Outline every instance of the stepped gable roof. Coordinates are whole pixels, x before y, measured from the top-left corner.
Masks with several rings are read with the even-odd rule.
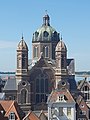
[[[3,91],[12,90],[17,90],[17,86],[16,79],[8,79],[6,82],[5,86],[4,87]]]
[[[22,119],[24,120],[28,120],[26,119],[31,120],[40,120],[38,116],[32,111],[31,111]]]
[[[73,98],[68,89],[62,89],[58,90],[56,89],[55,91],[54,89],[48,98],[48,102],[52,102],[53,103],[57,102],[58,96],[61,95],[65,96],[67,104],[68,103],[72,103],[73,102],[74,103],[75,102]]]

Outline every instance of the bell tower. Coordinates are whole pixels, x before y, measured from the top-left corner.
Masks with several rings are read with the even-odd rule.
[[[56,70],[55,74],[56,78],[56,89],[59,88],[64,87],[69,88],[69,86],[67,80],[67,74],[68,76],[67,71],[67,49],[65,44],[62,40],[62,37],[61,39],[58,43],[56,47],[55,53],[56,57]]]
[[[17,64],[16,77],[17,80],[22,80],[27,78],[28,70],[28,47],[26,43],[23,38],[23,35],[22,38],[18,45],[17,50]]]

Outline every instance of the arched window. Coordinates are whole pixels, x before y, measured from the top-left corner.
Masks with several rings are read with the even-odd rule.
[[[64,68],[64,55],[61,55],[61,67]]]
[[[83,91],[89,91],[89,87],[88,86],[84,86],[83,89]]]
[[[25,63],[26,65],[25,60],[26,59],[24,54],[22,54],[22,68],[25,68]]]
[[[54,38],[57,38],[57,32],[55,30],[54,34]]]
[[[34,57],[38,57],[38,47],[36,45],[34,48]]]
[[[43,35],[44,37],[48,37],[48,35],[49,35],[47,31],[44,31]]]
[[[49,57],[49,47],[48,46],[44,46],[44,57],[47,58]]]
[[[43,73],[44,74],[40,74],[36,79],[36,83],[35,81],[36,88],[35,86],[36,90],[35,89],[36,93],[36,103],[41,103],[42,101],[46,102],[47,101],[46,96],[48,94],[49,90],[49,84],[48,86],[49,82],[48,84],[48,79],[47,75]]]
[[[21,59],[19,58],[17,62],[17,68],[21,68]]]
[[[35,32],[35,37],[37,38],[39,34],[38,32]]]
[[[27,102],[27,93],[26,89],[23,89],[21,92],[21,104],[23,104]]]

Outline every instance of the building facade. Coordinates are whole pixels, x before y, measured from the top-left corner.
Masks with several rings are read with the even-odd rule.
[[[64,108],[64,116],[62,117],[59,116],[58,120],[59,119],[71,119],[75,120],[76,118],[75,114],[76,115],[74,111],[76,110],[75,105],[76,101],[77,100],[72,97],[76,92],[77,94],[77,87],[75,79],[75,76],[74,59],[67,58],[67,48],[62,38],[60,38],[60,34],[50,25],[50,18],[48,14],[46,14],[43,18],[43,23],[40,28],[36,30],[33,34],[32,41],[32,59],[28,61],[28,47],[23,37],[23,35],[17,47],[17,64],[16,75],[16,79],[11,82],[8,80],[3,90],[4,93],[5,91],[5,99],[12,99],[17,101],[19,105],[23,110],[23,111],[27,113],[27,111],[32,110],[47,110],[47,100],[49,95],[50,96],[57,93],[57,95],[54,104],[55,109],[59,112],[59,110],[62,111],[61,109]],[[50,111],[52,106],[52,99],[49,96],[49,102],[48,103]],[[63,100],[64,101],[58,101],[58,97],[60,97],[60,93]],[[51,111],[50,112],[49,110],[49,116],[51,120]],[[68,114],[71,116],[66,116]],[[69,101],[70,99],[71,97],[71,101]],[[58,108],[56,107],[59,106]],[[66,108],[64,107],[67,106]],[[63,102],[63,106],[62,105]]]

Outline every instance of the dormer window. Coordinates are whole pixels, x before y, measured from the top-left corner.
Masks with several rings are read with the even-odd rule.
[[[64,102],[68,100],[66,96],[65,95],[61,95],[58,97],[58,101],[63,102]]]
[[[44,37],[48,37],[48,35],[49,35],[47,31],[44,31],[43,35]]]
[[[64,101],[64,95],[60,96],[59,97],[59,101]]]
[[[9,120],[15,120],[15,113],[13,112],[11,112],[9,116]]]
[[[38,32],[35,32],[35,37],[37,38],[39,34]]]

